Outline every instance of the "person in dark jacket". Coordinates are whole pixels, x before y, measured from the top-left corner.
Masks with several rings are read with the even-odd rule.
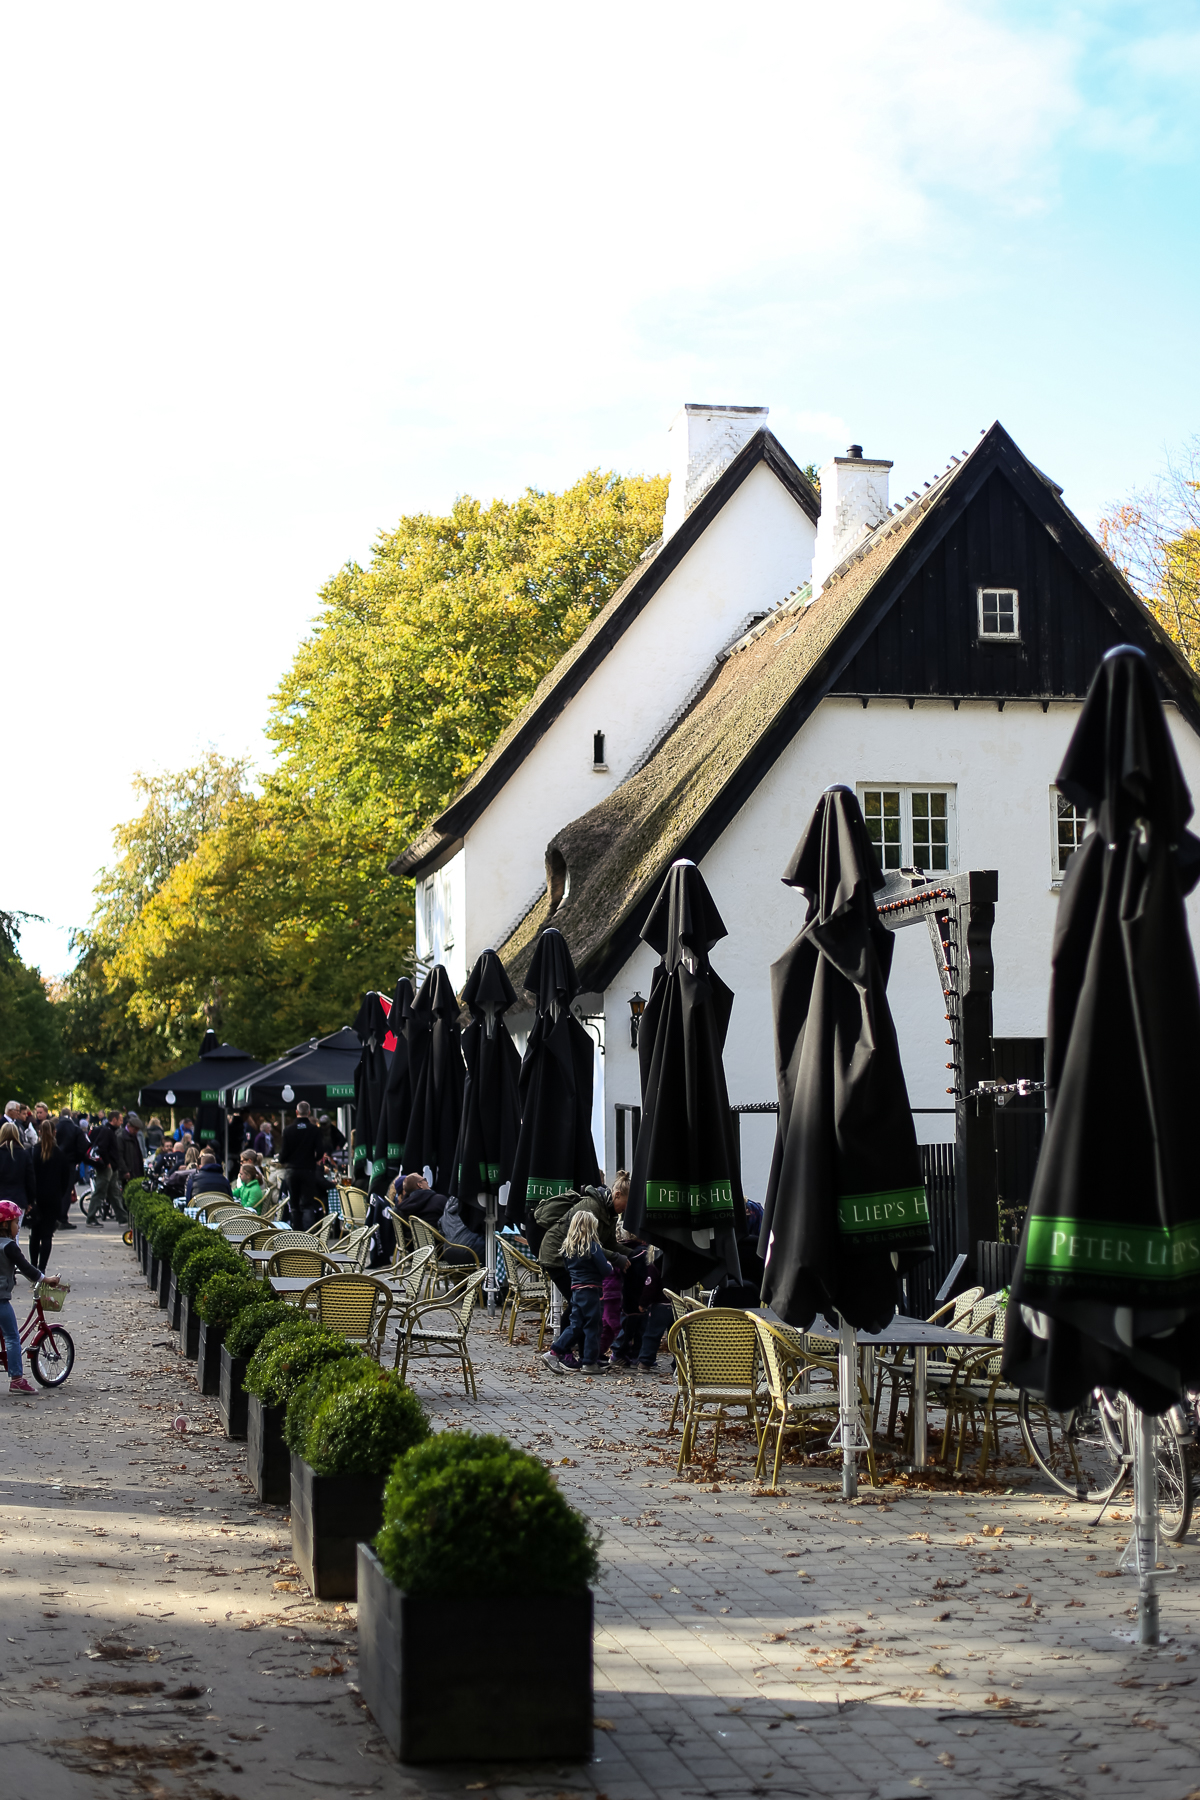
[[[0,1130],[0,1201],[11,1201],[23,1213],[33,1205],[36,1195],[32,1163],[29,1153],[24,1146],[18,1126],[7,1118]]]
[[[622,1247],[630,1259],[623,1281],[622,1303],[623,1311],[621,1331],[613,1347],[611,1360],[614,1365],[628,1368],[635,1364],[647,1373],[655,1368],[660,1341],[672,1322],[672,1307],[663,1294],[663,1257],[651,1246],[627,1233],[622,1239]]]
[[[135,1114],[129,1113],[117,1136],[118,1164],[123,1185],[129,1181],[143,1178],[145,1171],[145,1163],[140,1140],[140,1122]]]
[[[122,1186],[120,1170],[120,1149],[118,1137],[121,1127],[121,1112],[114,1110],[100,1124],[93,1135],[90,1152],[90,1160],[94,1168],[93,1189],[86,1206],[86,1221],[89,1226],[101,1224],[100,1214],[106,1198],[112,1205],[118,1220],[124,1223],[126,1217],[122,1201]]]
[[[198,1204],[201,1196],[219,1193],[227,1194],[232,1200],[232,1188],[214,1153],[207,1149],[200,1153],[198,1166],[187,1175],[185,1186],[185,1203],[189,1205]]]
[[[288,1170],[288,1211],[290,1224],[297,1229],[306,1230],[325,1211],[319,1196],[320,1184],[319,1170],[324,1155],[319,1128],[312,1117],[309,1103],[302,1101],[297,1104],[295,1121],[284,1131],[281,1146],[281,1157]]]
[[[447,1197],[436,1192],[422,1174],[412,1172],[403,1179],[398,1197],[394,1183],[388,1193],[395,1197],[393,1201],[395,1210],[404,1218],[417,1217],[439,1229],[441,1219],[447,1204]]]
[[[56,1140],[72,1167],[73,1174],[72,1185],[67,1189],[60,1206],[59,1227],[70,1230],[78,1229],[69,1217],[69,1211],[74,1195],[74,1184],[80,1165],[87,1162],[89,1148],[87,1134],[73,1118],[69,1110],[64,1107],[54,1122]]]
[[[63,1200],[73,1187],[74,1173],[72,1164],[58,1144],[54,1124],[47,1118],[41,1125],[39,1147],[31,1159],[34,1180],[35,1196],[29,1215],[31,1261],[40,1268],[46,1268],[51,1253],[53,1234],[59,1223]]]

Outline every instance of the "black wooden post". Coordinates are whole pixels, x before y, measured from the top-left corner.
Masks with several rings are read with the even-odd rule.
[[[994,969],[991,943],[999,881],[995,871],[975,871],[951,879],[956,901],[953,909],[957,1015],[953,1022],[956,1129],[955,1155],[957,1251],[967,1253],[969,1270],[974,1277],[977,1244],[997,1238],[997,1169],[993,1102],[965,1099],[966,1093],[993,1079],[992,1012]]]

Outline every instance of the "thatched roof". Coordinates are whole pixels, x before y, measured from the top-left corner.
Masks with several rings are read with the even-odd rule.
[[[999,462],[1054,524],[1056,538],[1111,610],[1129,614],[1130,602],[1157,640],[1164,685],[1200,731],[1200,682],[1095,542],[1060,500],[1061,491],[1029,463],[998,424],[911,503],[898,507],[830,574],[818,599],[806,605],[807,590],[777,609],[726,653],[710,683],[645,763],[588,813],[564,827],[548,845],[548,861],[562,857],[569,878],[565,895],[553,910],[548,892],[539,898],[499,951],[514,984],[520,990],[538,934],[550,918],[566,937],[585,990],[603,991],[632,953],[642,923],[672,861],[683,855],[700,861],[804,723],[950,524]]]

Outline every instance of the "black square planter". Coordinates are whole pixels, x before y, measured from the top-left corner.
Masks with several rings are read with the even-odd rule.
[[[290,1460],[290,1484],[292,1551],[302,1578],[319,1599],[354,1599],[357,1589],[357,1544],[362,1539],[374,1540],[382,1522],[384,1475],[320,1476],[306,1462],[293,1454]]]
[[[247,1424],[247,1441],[250,1478],[259,1499],[269,1504],[288,1506],[291,1491],[290,1455],[284,1442],[282,1432],[286,1410],[285,1406],[265,1407],[255,1395],[248,1397]]]
[[[232,1356],[223,1344],[219,1352],[220,1363],[219,1386],[219,1412],[225,1435],[232,1440],[246,1440],[248,1425],[248,1397],[242,1385],[248,1359]]]
[[[593,1739],[593,1594],[506,1598],[406,1595],[388,1579],[372,1549],[361,1542],[358,1548],[358,1616],[359,1676],[362,1698],[395,1754],[405,1763],[590,1759]],[[504,1655],[484,1658],[463,1653],[463,1647],[487,1641],[499,1608],[504,1618]]]
[[[175,1273],[172,1271],[169,1280],[166,1303],[169,1330],[179,1331],[183,1297],[178,1287]]]
[[[169,1261],[158,1262],[158,1306],[163,1309],[168,1308],[170,1287],[173,1276]]]
[[[200,1394],[216,1397],[220,1392],[221,1360],[222,1347],[219,1330],[210,1327],[197,1316],[197,1383]]]
[[[160,1265],[158,1259],[150,1253],[146,1274],[147,1284],[151,1290],[157,1292],[159,1281]]]
[[[189,1359],[194,1360],[198,1357],[199,1335],[201,1322],[193,1299],[186,1295],[182,1295],[179,1319],[180,1350]]]

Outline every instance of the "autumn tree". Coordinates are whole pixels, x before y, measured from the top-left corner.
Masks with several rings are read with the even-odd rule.
[[[266,729],[279,760],[253,792],[239,767],[183,854],[184,822],[151,802],[118,843],[118,857],[99,887],[95,941],[114,944],[100,959],[106,994],[135,1027],[164,1043],[178,1041],[181,1021],[197,1032],[206,1020],[249,1052],[266,1057],[312,1033],[334,1029],[351,1019],[365,987],[390,986],[412,959],[412,886],[386,874],[388,860],[439,810],[660,534],[667,480],[592,473],[558,495],[530,489],[513,503],[460,497],[448,515],[411,514],[381,536],[366,567],[348,563],[322,589],[319,614],[275,697]],[[119,942],[108,934],[120,919]]]
[[[1168,459],[1164,473],[1147,487],[1137,491],[1100,520],[1100,537],[1105,549],[1130,580],[1161,625],[1182,650],[1194,668],[1200,669],[1200,435],[1192,437],[1175,456]]]
[[[33,1106],[39,1098],[51,1102],[59,1093],[64,1072],[64,1055],[59,1016],[38,970],[24,963],[19,952],[20,929],[26,915],[0,911],[0,1032],[0,1087],[4,1101],[18,1097]]]

